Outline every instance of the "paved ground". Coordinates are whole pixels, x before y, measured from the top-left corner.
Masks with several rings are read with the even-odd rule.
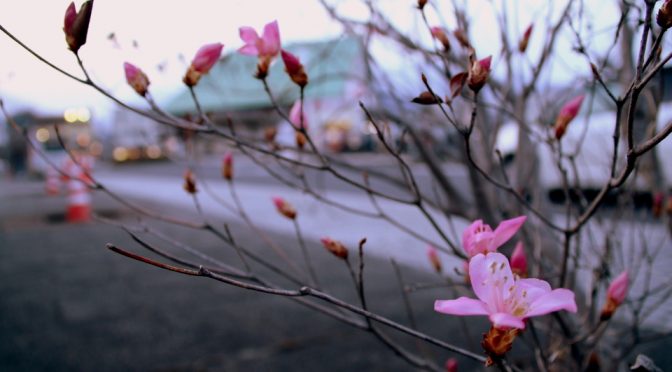
[[[44,196],[41,183],[0,181],[0,371],[89,371],[144,370],[170,371],[193,370],[259,371],[341,371],[345,370],[400,371],[412,369],[371,336],[304,308],[286,299],[242,291],[206,279],[181,276],[137,263],[105,250],[104,243],[111,242],[138,252],[143,250],[117,228],[99,223],[69,224],[62,222],[64,200]],[[367,287],[377,311],[405,323],[406,315],[399,301],[397,284],[389,282],[391,268],[389,263],[369,260],[367,267]],[[431,311],[436,293],[426,292],[412,297],[420,328],[443,338],[456,326],[454,322]],[[353,300],[345,268],[314,244],[321,282],[340,296]],[[180,229],[171,229],[172,236],[199,246],[213,255],[223,252],[218,242],[202,234]],[[97,213],[129,222],[134,219],[104,196],[95,196]],[[257,238],[251,232],[233,225],[243,243]],[[430,348],[426,351],[436,360],[443,360],[450,354]],[[421,281],[434,279],[408,270],[407,275]],[[273,235],[280,242],[291,242],[293,237]],[[233,259],[229,253],[219,258]]]

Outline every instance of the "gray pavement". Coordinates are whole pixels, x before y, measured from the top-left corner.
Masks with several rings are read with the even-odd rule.
[[[183,276],[138,263],[110,252],[103,245],[110,242],[139,253],[147,254],[118,228],[97,222],[70,225],[63,221],[64,197],[45,197],[42,182],[0,180],[0,370],[5,371],[206,371],[342,371],[347,370],[386,371],[404,371],[413,369],[370,335],[307,309],[287,299],[240,290],[206,279]],[[375,310],[402,323],[407,319],[389,263],[367,257],[366,279],[368,292]],[[455,320],[432,312],[433,299],[448,296],[444,289],[413,294],[412,301],[420,329],[447,340],[457,325]],[[322,283],[343,299],[355,300],[346,269],[315,242],[309,242]],[[235,262],[232,252],[225,252],[218,241],[204,233],[162,226],[172,237],[192,244],[221,259]],[[129,212],[103,195],[94,195],[94,209],[101,215],[130,223],[137,223]],[[257,235],[241,226],[231,225],[240,242],[254,245]],[[435,281],[436,277],[404,269],[409,281]],[[451,354],[429,347],[423,350],[439,363]],[[294,236],[271,233],[273,239],[287,246],[295,246]],[[184,213],[159,204],[150,204],[164,213]],[[415,343],[404,336],[391,332],[401,342],[415,349]],[[465,340],[453,340],[478,352],[478,346]],[[478,367],[463,359],[464,371]],[[473,331],[476,340],[484,324]]]

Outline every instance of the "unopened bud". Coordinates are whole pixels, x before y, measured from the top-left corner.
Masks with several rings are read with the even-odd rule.
[[[272,61],[272,57],[264,56],[260,56],[259,61],[257,65],[257,70],[255,74],[255,78],[261,80],[265,79],[268,75],[269,68]]]
[[[273,197],[272,199],[275,206],[278,212],[284,216],[292,220],[296,218],[297,213],[293,206],[286,201],[280,197]]]
[[[418,9],[423,10],[428,1],[429,0],[418,0],[417,3]]]
[[[342,243],[327,237],[321,239],[322,243],[327,250],[335,256],[345,260],[348,256],[348,251]]]
[[[436,27],[431,27],[430,30],[432,37],[434,38],[441,43],[443,47],[446,52],[450,51],[451,48],[449,40],[446,34],[444,29],[442,27],[434,26]]]
[[[273,143],[278,132],[277,127],[273,126],[269,127],[266,127],[264,131],[264,140],[269,143]]]
[[[471,45],[467,37],[462,30],[458,29],[457,29],[453,31],[453,33],[455,37],[463,48],[470,49]]]
[[[304,148],[307,141],[306,136],[302,133],[299,131],[295,131],[295,141],[297,148],[301,150]]]
[[[294,83],[303,88],[308,84],[308,77],[304,70],[304,68],[299,59],[294,55],[282,49],[281,54],[282,58],[285,65],[285,69],[290,78]]]
[[[197,193],[196,181],[194,176],[191,170],[187,170],[184,174],[184,182],[183,187],[186,192],[190,194],[194,194]]]
[[[92,12],[93,0],[88,0],[81,5],[79,12],[76,12],[74,3],[71,2],[66,11],[64,18],[64,27],[63,29],[66,37],[66,41],[70,50],[77,53],[78,49],[86,43],[89,25]]]
[[[530,24],[523,34],[519,42],[518,48],[519,52],[524,53],[526,50],[528,46],[529,42],[533,29],[533,24]]]
[[[148,78],[146,74],[139,68],[130,63],[126,62],[124,64],[124,69],[127,82],[139,95],[144,97],[146,95],[148,87],[150,83]]]
[[[610,319],[615,311],[626,298],[628,289],[628,281],[629,279],[627,270],[617,276],[608,287],[607,294],[607,300],[603,309],[602,310],[600,318],[602,320],[606,320]]]
[[[468,77],[468,73],[463,72],[455,75],[450,79],[451,100],[460,95],[466,82]]]
[[[656,193],[655,193],[652,199],[652,204],[651,208],[652,210],[652,214],[655,218],[659,218],[662,215],[664,203],[664,195],[662,192],[658,192]]]
[[[222,162],[222,174],[223,178],[227,180],[231,180],[233,177],[233,156],[231,152],[227,152],[224,156]]]
[[[196,85],[200,79],[202,75],[207,74],[220,57],[224,45],[220,43],[213,43],[211,44],[207,44],[201,47],[197,52],[183,79],[183,81],[187,86],[192,87]]]
[[[489,76],[490,72],[492,56],[489,56],[485,58],[480,60],[474,60],[472,63],[468,73],[467,83],[470,89],[471,89],[477,94],[485,84]]]
[[[583,101],[584,97],[583,95],[579,95],[568,102],[563,106],[559,113],[554,126],[555,136],[556,139],[559,140],[563,137],[569,124],[577,115],[579,111]]]
[[[411,102],[423,105],[428,105],[439,104],[443,102],[441,98],[437,96],[434,95],[428,91],[424,91],[426,92],[422,92],[418,97],[413,98]]]
[[[437,252],[436,248],[430,245],[427,249],[427,255],[430,262],[432,266],[437,273],[442,273],[442,264]]]
[[[528,273],[527,268],[527,262],[524,249],[522,242],[518,242],[511,256],[510,260],[510,264],[513,274],[517,275],[521,278],[526,278]]]
[[[667,29],[672,27],[672,0],[665,0],[663,4],[660,8],[656,17],[657,24],[663,29]]]
[[[453,358],[450,358],[446,360],[445,366],[446,372],[458,372],[458,363],[457,359]]]

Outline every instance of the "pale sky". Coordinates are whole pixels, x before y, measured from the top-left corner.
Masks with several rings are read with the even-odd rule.
[[[180,78],[196,50],[203,44],[219,41],[225,44],[225,53],[233,51],[243,45],[238,36],[238,28],[246,24],[260,30],[268,21],[278,20],[283,43],[295,41],[316,40],[340,36],[341,26],[331,20],[317,0],[201,0],[179,1],[155,0],[96,0],[87,43],[79,52],[95,79],[121,98],[132,99],[136,96],[124,80],[122,63],[128,61],[140,66],[150,77],[154,94],[161,97],[161,92],[173,92],[163,88],[179,86]],[[36,60],[3,34],[0,35],[0,95],[18,97],[58,111],[68,106],[87,106],[96,109],[109,102],[89,88],[73,82]],[[52,62],[73,73],[79,72],[75,59],[67,49],[62,29],[64,13],[69,0],[32,0],[28,1],[0,0],[7,4],[0,14],[0,24]],[[493,3],[507,5],[515,14],[508,33],[513,44],[530,22],[535,21],[535,32],[532,38],[529,52],[533,57],[541,44],[547,14],[556,15],[566,1],[529,0],[511,1],[467,0],[473,22],[471,39],[481,57],[492,53],[496,65],[500,46],[499,33],[493,13],[489,10]],[[399,28],[425,43],[431,42],[412,0],[380,0],[379,5]],[[578,60],[571,52],[573,34],[565,32],[558,42],[558,49],[567,51],[553,67],[565,72],[550,74],[558,78],[566,77],[568,72],[586,69],[585,61]],[[599,0],[599,18],[589,12],[597,36],[600,29],[611,29],[618,20],[618,13],[608,0]],[[347,15],[364,20],[368,18],[368,10],[357,0],[332,1]],[[389,70],[403,70],[404,58],[381,44],[376,51]],[[431,24],[445,23],[450,29],[455,28],[454,19],[439,14],[451,14],[449,1],[443,1],[438,13],[429,8],[428,15]],[[409,78],[419,85],[418,72],[406,70]],[[608,45],[610,32],[606,32],[603,41],[597,40],[596,45]],[[117,45],[107,38],[113,31],[116,36]],[[166,69],[160,74],[156,67],[165,62]],[[77,10],[84,0],[75,0]],[[182,53],[187,61],[176,57]],[[132,46],[135,39],[139,47]]]

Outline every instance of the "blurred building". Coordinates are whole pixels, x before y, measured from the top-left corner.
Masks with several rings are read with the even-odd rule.
[[[358,150],[370,145],[367,123],[362,111],[356,103],[362,96],[367,94],[365,52],[363,44],[359,38],[343,37],[335,40],[319,42],[296,43],[286,46],[287,50],[299,57],[309,77],[309,83],[305,89],[304,111],[309,133],[319,146],[335,151]],[[227,126],[230,118],[238,133],[243,136],[261,137],[266,128],[276,127],[278,132],[276,139],[279,143],[289,145],[294,144],[294,133],[289,124],[281,120],[264,89],[262,82],[253,76],[256,70],[257,58],[233,52],[221,59],[209,73],[203,77],[195,88],[195,93],[204,112],[216,123]],[[295,101],[299,99],[300,90],[289,78],[284,70],[284,65],[279,56],[271,67],[267,78],[268,84],[278,105],[283,111],[288,112]],[[196,116],[196,107],[188,89],[184,90],[165,106],[169,112],[181,116]],[[211,151],[216,142],[207,145]]]

